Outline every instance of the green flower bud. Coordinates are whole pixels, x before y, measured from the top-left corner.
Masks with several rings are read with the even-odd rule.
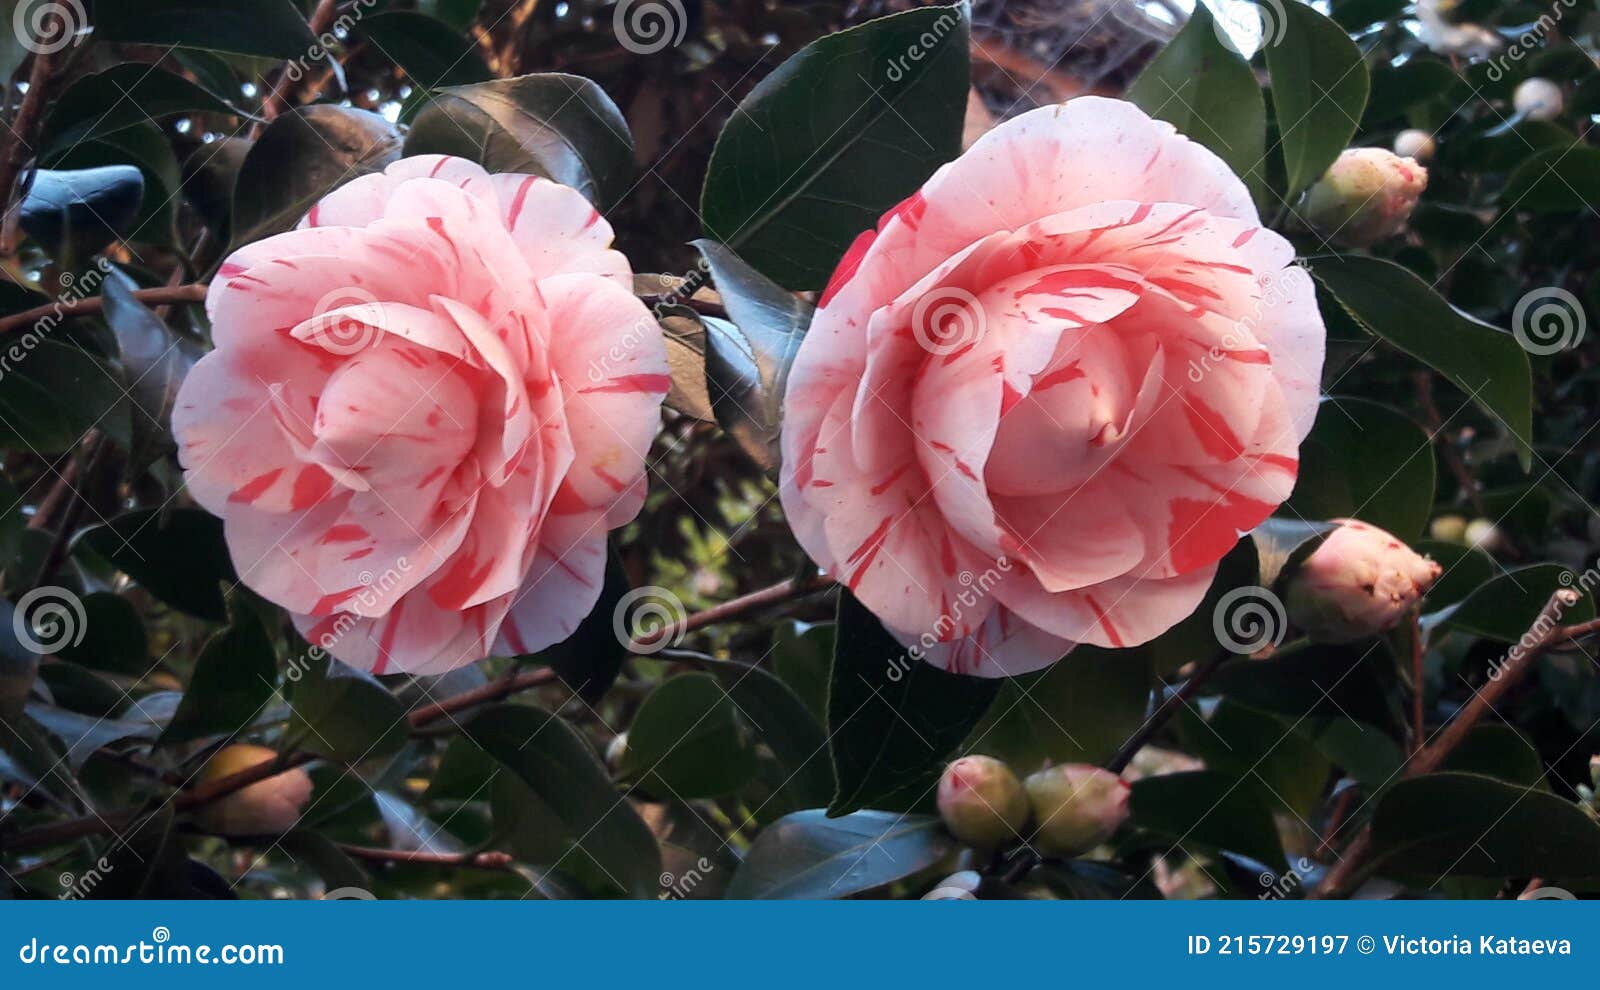
[[[1024,785],[1038,827],[1032,842],[1044,853],[1057,856],[1073,856],[1081,854],[1108,840],[1128,817],[1130,788],[1119,776],[1097,767],[1079,764],[1070,764],[1045,769],[1030,775]]]
[[[204,804],[196,811],[195,820],[202,829],[220,835],[248,836],[280,834],[292,830],[296,826],[313,790],[312,778],[302,769],[294,767]],[[255,745],[235,744],[224,748],[213,757],[200,774],[197,783],[201,786],[278,758],[274,750]]]
[[[1430,524],[1430,537],[1438,542],[1457,543],[1464,543],[1468,522],[1462,515],[1445,515],[1436,518]]]
[[[974,846],[987,847],[999,845],[1020,837],[1028,819],[1028,801],[1020,782],[1004,763],[987,756],[967,756],[952,762],[946,769],[939,783],[937,797],[939,811],[948,829],[959,839]]]
[[[1427,182],[1428,171],[1414,159],[1400,157],[1383,148],[1355,148],[1344,151],[1322,178],[1307,191],[1300,205],[1300,217],[1304,224],[1326,237],[1350,247],[1363,247],[1396,235],[1404,230]]]

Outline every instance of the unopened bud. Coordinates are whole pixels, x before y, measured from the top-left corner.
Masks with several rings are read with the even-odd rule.
[[[1363,247],[1398,234],[1404,230],[1428,179],[1427,170],[1414,159],[1401,157],[1383,148],[1355,148],[1344,151],[1319,181],[1307,191],[1301,204],[1300,217],[1305,224],[1332,240],[1353,247]]]
[[[1129,815],[1130,786],[1114,773],[1089,765],[1069,764],[1038,771],[1027,778],[1024,786],[1038,827],[1032,842],[1044,853],[1057,856],[1075,856],[1090,850],[1111,838]]]
[[[1535,77],[1527,79],[1516,88],[1513,95],[1513,106],[1517,113],[1525,115],[1527,119],[1538,121],[1551,121],[1562,114],[1564,107],[1564,96],[1561,87],[1549,79]]]
[[[995,846],[1020,837],[1028,818],[1028,802],[1021,783],[1004,763],[987,756],[967,756],[952,762],[946,769],[938,785],[937,804],[941,815],[950,832],[963,842],[982,847]]]
[[[614,774],[621,771],[622,764],[627,748],[628,732],[622,732],[615,736],[607,745],[604,755],[604,761],[606,765]]]
[[[1600,755],[1590,757],[1589,768],[1591,776],[1591,783],[1595,789],[1600,789]]]
[[[200,806],[195,815],[196,822],[201,828],[214,834],[239,836],[280,834],[292,830],[297,824],[313,790],[311,778],[303,769],[293,767]],[[279,758],[273,749],[247,744],[237,744],[226,747],[213,756],[197,779],[199,787]]]
[[[1346,642],[1381,633],[1396,625],[1404,614],[1430,588],[1443,572],[1439,564],[1418,554],[1388,532],[1355,520],[1334,520],[1340,524],[1296,571],[1289,584],[1286,602],[1289,620],[1316,641]]]
[[[1464,540],[1468,545],[1489,553],[1494,553],[1505,548],[1505,539],[1502,532],[1493,521],[1483,518],[1478,518],[1469,523],[1464,532]]]
[[[931,891],[921,899],[927,900],[976,900],[978,890],[982,882],[982,876],[975,871],[965,870],[953,874],[943,880]]]
[[[1439,542],[1456,543],[1464,543],[1468,525],[1468,521],[1461,515],[1445,515],[1436,518],[1430,524],[1429,532],[1431,538]]]
[[[1397,135],[1393,145],[1394,153],[1403,158],[1412,158],[1419,162],[1425,163],[1433,159],[1436,149],[1435,139],[1426,131],[1418,129],[1408,129],[1402,131]]]

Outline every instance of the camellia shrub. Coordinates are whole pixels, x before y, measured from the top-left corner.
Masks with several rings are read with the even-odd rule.
[[[1600,675],[1595,664],[1600,384],[1590,323],[1600,296],[1599,36],[1594,4],[1287,0],[787,4],[718,0],[211,0],[15,0],[7,26],[0,235],[0,567],[0,872],[6,896],[47,898],[1084,898],[1581,897],[1600,890]]]

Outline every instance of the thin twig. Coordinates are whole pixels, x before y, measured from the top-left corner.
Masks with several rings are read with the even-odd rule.
[[[104,308],[104,299],[101,294],[73,300],[63,300],[26,310],[0,318],[0,335],[45,320],[99,314]],[[147,304],[156,305],[203,302],[208,288],[207,283],[192,283],[178,286],[166,286],[136,290],[131,293],[134,298]]]
[[[1575,589],[1561,588],[1552,595],[1518,645],[1513,647],[1497,674],[1469,700],[1433,740],[1413,754],[1402,769],[1400,778],[1407,779],[1435,772],[1484,717],[1489,714],[1532,669],[1536,661],[1547,652],[1600,629],[1595,621],[1572,626],[1559,626],[1560,614],[1581,598]],[[1323,881],[1309,896],[1317,900],[1345,895],[1366,872],[1372,846],[1372,834],[1370,824],[1353,841]]]
[[[339,843],[336,847],[352,858],[370,862],[415,864],[477,869],[501,872],[511,871],[514,862],[513,857],[507,853],[496,851],[488,851],[473,853],[436,853],[421,851],[406,851]]]
[[[296,82],[289,79],[288,63],[278,69],[275,79],[261,103],[261,115],[265,119],[254,126],[252,136],[258,136],[263,127],[286,109],[288,104],[286,83]],[[319,38],[327,33],[333,22],[337,6],[337,0],[320,0],[308,22],[312,35]]]
[[[1168,696],[1152,715],[1122,746],[1106,765],[1105,769],[1114,774],[1120,774],[1138,753],[1161,728],[1196,696],[1207,681],[1231,654],[1223,652],[1197,665],[1187,680]]]

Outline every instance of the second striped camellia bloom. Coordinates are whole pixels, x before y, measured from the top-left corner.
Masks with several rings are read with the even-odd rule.
[[[295,230],[251,244],[226,259],[206,298],[216,348],[192,369],[176,401],[173,423],[189,492],[223,521],[231,555],[244,584],[290,611],[307,640],[360,669],[433,674],[493,653],[526,654],[567,638],[593,607],[604,581],[607,531],[632,519],[644,500],[646,452],[660,424],[660,405],[670,383],[660,328],[632,291],[628,262],[610,247],[611,229],[578,191],[531,175],[492,175],[464,159],[422,155],[349,182],[321,201]]]
[[[1298,447],[1314,421],[1325,336],[1309,275],[1293,265],[1290,243],[1262,226],[1245,186],[1218,157],[1126,102],[1088,97],[1026,113],[995,128],[855,242],[835,273],[794,363],[785,398],[782,499],[799,541],[821,566],[845,583],[897,638],[946,670],[989,677],[1048,666],[1078,642],[1116,648],[1146,642],[1194,612],[1226,551],[1288,497],[1297,475]]]

